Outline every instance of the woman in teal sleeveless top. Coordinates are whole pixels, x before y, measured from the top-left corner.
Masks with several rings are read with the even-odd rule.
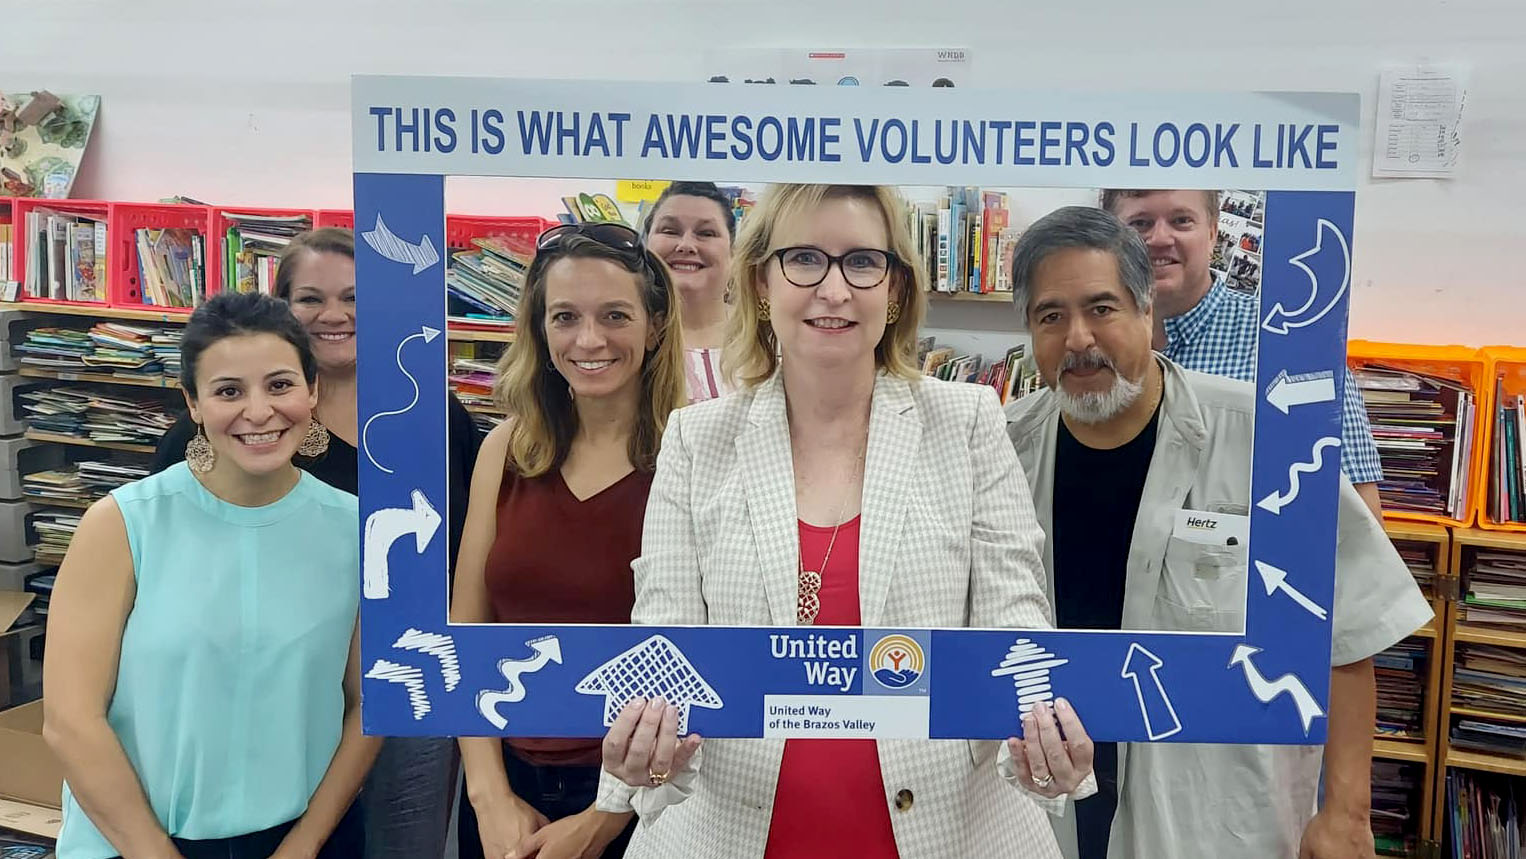
[[[86,512],[57,578],[45,665],[45,735],[63,765],[66,780],[58,855],[63,859],[130,857],[347,856],[359,848],[358,821],[347,815],[379,743],[362,735],[359,708],[357,499],[295,468],[291,456],[319,454],[327,439],[312,419],[316,367],[306,334],[283,303],[266,295],[228,294],[213,298],[191,317],[182,340],[182,387],[199,430],[184,462],[114,492]]]

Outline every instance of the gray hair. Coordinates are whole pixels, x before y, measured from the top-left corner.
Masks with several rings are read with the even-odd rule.
[[[1033,291],[1033,277],[1040,264],[1052,254],[1063,249],[1089,249],[1109,252],[1115,257],[1122,283],[1130,292],[1139,311],[1144,312],[1152,308],[1154,288],[1153,274],[1148,251],[1141,237],[1112,213],[1096,208],[1070,205],[1055,211],[1030,226],[1018,240],[1013,251],[1010,270],[1014,304],[1026,330]]]

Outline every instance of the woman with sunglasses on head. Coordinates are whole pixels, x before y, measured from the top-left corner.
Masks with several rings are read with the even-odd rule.
[[[743,224],[733,264],[735,299],[726,359],[742,388],[729,397],[688,407],[670,418],[652,487],[640,556],[635,562],[635,623],[660,625],[933,627],[1050,627],[1042,583],[1042,534],[994,392],[988,387],[923,379],[914,363],[915,338],[924,310],[924,269],[916,260],[899,194],[885,187],[787,185],[772,187]],[[1041,804],[1058,813],[1060,796],[1093,792],[1090,739],[1066,702],[1037,707],[1008,742],[730,739],[677,738],[677,709],[659,700],[629,703],[606,735],[600,809],[640,813],[628,857],[801,857],[1058,857],[1060,853]]]
[[[358,425],[354,239],[350,229],[322,228],[297,235],[283,252],[276,271],[275,296],[286,301],[308,335],[318,370],[316,424],[323,443],[297,457],[296,465],[331,486],[352,494],[357,494],[359,429]],[[440,856],[445,850],[457,774],[456,747],[449,738],[387,737],[360,798],[368,833],[365,859],[409,859],[420,856]],[[453,560],[464,524],[467,493],[481,435],[470,415],[452,393],[448,401],[449,557]],[[180,420],[159,443],[151,470],[158,472],[181,460],[197,429],[189,418]]]
[[[644,222],[643,240],[649,249],[667,264],[682,305],[685,382],[688,403],[715,398],[730,392],[720,367],[727,317],[726,291],[732,242],[735,236],[736,221],[731,202],[712,182],[672,182],[659,197]]]
[[[542,234],[520,298],[518,335],[498,367],[497,395],[511,417],[486,437],[473,480],[450,618],[457,623],[629,623],[633,594],[630,564],[639,551],[643,518],[659,442],[670,412],[683,403],[679,304],[665,265],[623,224],[560,225]],[[468,802],[463,803],[459,839],[462,857],[620,857],[632,825],[630,813],[606,814],[593,808],[600,772],[600,739],[461,738]]]
[[[362,734],[357,614],[359,598],[358,500],[293,467],[292,456],[315,445],[316,366],[308,336],[282,302],[259,294],[225,294],[212,298],[191,316],[182,339],[181,388],[198,429],[186,461],[118,489],[86,511],[60,570],[53,598],[45,666],[45,737],[62,764],[66,781],[57,855],[71,859],[105,859],[112,856],[247,859],[313,857],[347,859],[361,854],[364,835],[358,815],[348,812],[380,743]]]

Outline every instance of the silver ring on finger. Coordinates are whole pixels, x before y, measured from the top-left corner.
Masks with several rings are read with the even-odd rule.
[[[1035,786],[1041,789],[1048,788],[1054,781],[1052,774],[1047,774],[1041,777],[1037,776],[1032,776],[1032,781]]]

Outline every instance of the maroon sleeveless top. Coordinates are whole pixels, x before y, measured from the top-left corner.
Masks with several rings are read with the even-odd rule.
[[[558,468],[536,478],[523,478],[507,470],[499,488],[496,534],[483,571],[495,623],[573,623],[628,624],[634,600],[632,561],[639,555],[644,516],[653,474],[635,470],[591,497],[580,501],[569,489]],[[519,757],[534,765],[588,765],[601,763],[601,739],[511,738],[506,741]]]

